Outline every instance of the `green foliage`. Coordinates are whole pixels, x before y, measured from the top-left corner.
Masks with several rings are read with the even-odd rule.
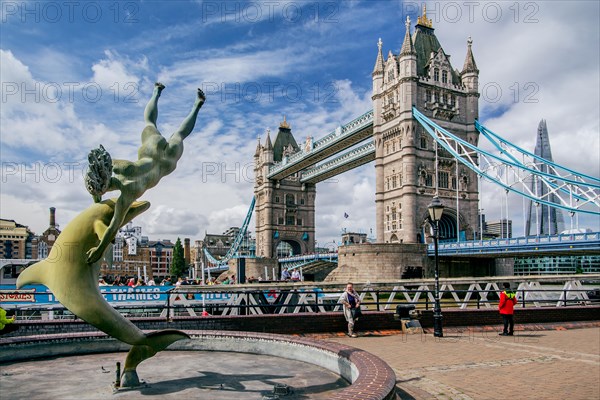
[[[184,254],[184,250],[179,237],[178,237],[173,250],[172,258],[172,262],[170,270],[171,275],[178,277],[182,277],[187,270],[187,266],[185,264]]]

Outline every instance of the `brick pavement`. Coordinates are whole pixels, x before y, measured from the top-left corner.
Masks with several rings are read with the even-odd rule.
[[[521,326],[515,337],[499,337],[496,329],[489,328],[467,329],[445,329],[445,338],[437,339],[430,334],[408,335],[391,332],[384,334],[369,334],[355,339],[333,335],[326,339],[360,348],[379,356],[390,365],[396,374],[402,399],[565,399],[600,399],[600,322],[584,324],[582,329],[574,329],[570,324],[544,326],[540,325]]]

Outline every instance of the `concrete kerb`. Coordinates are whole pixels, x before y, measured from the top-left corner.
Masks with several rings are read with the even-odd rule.
[[[391,368],[381,359],[366,351],[342,344],[321,341],[310,338],[301,338],[290,336],[249,332],[215,331],[185,331],[191,336],[191,340],[179,341],[170,346],[168,350],[191,351],[223,351],[267,355],[305,362],[322,367],[339,375],[352,384],[348,388],[337,391],[328,398],[332,399],[356,400],[363,399],[394,399],[396,376]],[[0,363],[14,362],[36,358],[127,351],[130,346],[101,334],[75,335],[45,335],[9,340],[5,340],[0,353]]]

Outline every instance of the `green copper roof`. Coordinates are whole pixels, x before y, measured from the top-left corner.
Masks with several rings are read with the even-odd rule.
[[[295,152],[300,150],[291,132],[291,129],[287,128],[280,127],[275,140],[273,147],[273,153],[274,161],[278,162],[282,161],[284,149],[290,145],[291,145]]]
[[[414,46],[414,50],[417,56],[417,76],[428,76],[427,63],[430,57],[431,52],[437,53],[441,46],[437,38],[434,33],[434,29],[421,25],[417,24],[412,38]],[[452,81],[455,84],[460,83],[460,78],[454,69],[451,69]]]
[[[434,33],[434,29],[422,26],[423,25],[417,25],[413,37],[414,49],[417,55],[417,73],[419,76],[423,76],[427,74],[426,64],[429,59],[431,52],[437,53],[441,46]]]

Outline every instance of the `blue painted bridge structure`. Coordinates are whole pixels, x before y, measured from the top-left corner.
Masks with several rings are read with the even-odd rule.
[[[483,150],[482,144],[476,145],[466,142],[437,124],[414,107],[412,111],[415,118],[438,145],[446,150],[457,160],[480,176],[508,191],[515,193],[539,204],[555,207],[568,212],[600,215],[600,178],[583,174],[539,157],[509,142],[476,121],[475,128],[495,151]],[[327,135],[270,167],[268,179],[280,180],[300,171],[300,182],[317,183],[346,171],[375,160],[375,145],[372,138],[373,124],[373,111],[371,110],[346,124],[342,125]],[[527,183],[533,180],[539,182],[547,189],[541,193],[533,192]]]
[[[572,216],[578,213],[600,216],[600,178],[575,171],[533,154],[509,142],[476,121],[475,126],[482,140],[478,145],[465,141],[437,124],[413,106],[413,117],[433,139],[437,145],[480,177],[509,192],[515,193],[540,205],[545,205],[566,211]],[[268,178],[278,181],[297,173],[301,182],[314,184],[359,166],[375,160],[375,144],[373,138],[374,110],[370,110],[315,141],[309,141],[298,151],[269,166]],[[576,234],[486,240],[460,241],[441,244],[439,251],[440,257],[504,257],[534,255],[600,254],[600,233]],[[210,263],[216,267],[226,269],[227,260],[237,257],[237,247],[244,236],[254,208],[255,200],[253,199],[242,228],[227,256],[218,260],[208,254]],[[337,255],[325,254],[305,255],[279,259],[280,263],[295,267],[319,260],[333,260]],[[533,180],[545,189],[538,192],[530,187]],[[433,256],[433,249],[430,245],[428,255]]]
[[[547,256],[581,254],[600,254],[600,232],[593,233],[565,234],[535,237],[526,237],[502,239],[462,241],[458,242],[441,242],[439,246],[439,257],[492,257],[496,258],[522,256]],[[324,253],[310,254],[279,258],[280,265],[293,269],[303,267],[319,261],[337,262],[338,254],[334,252]],[[432,243],[427,250],[428,256],[434,256],[434,248]]]

